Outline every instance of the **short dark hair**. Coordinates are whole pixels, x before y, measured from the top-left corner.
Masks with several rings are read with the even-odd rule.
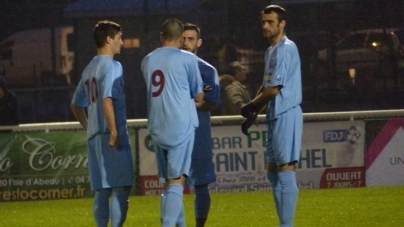
[[[95,26],[93,30],[93,35],[95,43],[97,47],[98,48],[103,47],[105,44],[106,39],[108,36],[112,38],[113,38],[120,32],[122,32],[122,27],[118,24],[114,22],[106,20],[102,20],[104,21],[99,21]]]
[[[162,36],[165,40],[172,41],[179,38],[180,37],[182,37],[182,32],[183,34],[184,28],[183,24],[180,20],[173,18],[172,19],[168,19],[163,23],[163,27]]]
[[[278,5],[268,5],[263,11],[262,9],[262,14],[269,14],[273,12],[275,12],[276,13],[278,17],[278,21],[280,22],[284,20],[286,21],[286,10],[282,7]]]
[[[200,28],[196,25],[191,23],[185,23],[184,26],[184,31],[188,30],[192,30],[196,31],[198,40],[201,36]]]

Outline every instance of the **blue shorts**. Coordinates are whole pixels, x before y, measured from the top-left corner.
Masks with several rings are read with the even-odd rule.
[[[158,175],[162,183],[167,179],[176,179],[183,175],[189,176],[190,167],[191,163],[191,158],[194,141],[194,133],[187,138],[184,142],[177,146],[173,148],[168,149],[164,149],[160,146],[154,141],[154,149],[158,166]]]
[[[279,167],[279,165],[286,164],[292,162],[298,162],[300,158],[300,153],[302,140],[303,120],[302,110],[301,110],[300,106],[297,106],[278,116],[278,118],[268,122],[268,129],[266,145],[265,158],[266,163],[276,163]]]
[[[216,181],[216,177],[214,169],[214,164],[212,160],[213,159],[192,159],[191,167],[189,177],[187,180],[187,184],[190,185],[195,185],[193,186],[208,184]]]
[[[133,166],[133,161],[130,147],[118,150],[109,145],[108,144],[110,136],[109,134],[101,134],[91,138],[88,142],[88,157],[91,189],[95,190],[109,188],[128,186],[133,186],[135,173]]]

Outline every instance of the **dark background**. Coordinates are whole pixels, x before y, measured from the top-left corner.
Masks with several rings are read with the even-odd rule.
[[[128,93],[127,100],[128,118],[145,118],[146,109],[144,92],[145,87],[141,78],[139,67],[141,59],[148,53],[159,45],[158,32],[164,19],[175,16],[186,22],[193,22],[201,26],[202,32],[203,44],[198,52],[199,56],[216,66],[215,55],[217,50],[216,41],[220,40],[237,49],[236,59],[241,61],[248,67],[248,78],[246,82],[253,96],[262,79],[263,63],[263,54],[269,43],[261,36],[260,9],[271,3],[284,2],[283,6],[287,9],[288,17],[286,30],[289,38],[297,43],[302,63],[303,93],[303,112],[347,111],[354,110],[397,109],[403,107],[403,89],[396,90],[392,93],[390,88],[386,87],[384,91],[372,95],[372,99],[368,99],[368,94],[360,93],[358,88],[349,84],[349,75],[339,75],[330,63],[324,74],[319,73],[317,51],[324,48],[332,49],[335,42],[350,32],[362,29],[404,27],[404,0],[391,0],[387,1],[377,0],[333,1],[327,2],[305,1],[310,3],[296,4],[292,1],[214,0],[206,0],[196,9],[175,12],[162,11],[157,15],[149,14],[146,18],[143,14],[130,13],[124,8],[120,16],[116,9],[113,13],[107,11],[93,12],[65,13],[64,8],[79,1],[75,0],[1,0],[0,15],[0,41],[15,32],[28,29],[71,25],[75,27],[75,44],[76,50],[74,82],[79,79],[81,71],[95,53],[95,49],[91,41],[91,28],[99,19],[110,19],[118,22],[124,26],[124,36],[134,34],[139,36],[146,45],[134,50],[125,50],[115,58],[122,63]],[[61,88],[44,87],[22,88],[10,88],[19,98],[21,105],[22,123],[66,121],[74,120],[68,107],[75,84]],[[172,0],[160,0],[170,5]],[[400,79],[402,75],[394,75]]]

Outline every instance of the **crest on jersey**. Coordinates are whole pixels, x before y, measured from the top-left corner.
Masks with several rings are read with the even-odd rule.
[[[271,59],[269,64],[269,68],[272,69],[275,67],[275,61],[272,59]]]

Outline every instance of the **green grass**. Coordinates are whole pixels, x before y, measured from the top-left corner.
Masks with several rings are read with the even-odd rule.
[[[404,226],[404,186],[399,187],[377,187],[342,189],[300,190],[299,195],[298,205],[296,213],[295,227],[319,227],[338,226],[357,227]],[[92,211],[92,199],[70,199],[67,200],[29,201],[21,202],[1,202],[0,207],[0,226],[15,227],[27,226],[32,227],[86,227],[95,226]],[[278,223],[271,192],[246,192],[244,193],[232,193],[212,194],[212,201],[211,210],[207,226],[228,227],[276,227]],[[131,196],[127,220],[124,226],[142,226],[159,227],[159,196]],[[194,227],[193,203],[194,195],[184,195],[187,226]]]

